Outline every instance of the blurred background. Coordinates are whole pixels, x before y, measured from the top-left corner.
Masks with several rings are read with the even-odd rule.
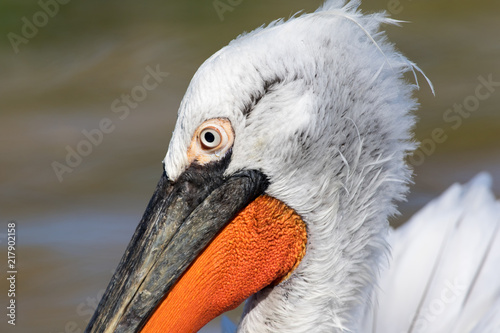
[[[141,216],[161,174],[161,166],[175,122],[177,109],[192,76],[204,60],[241,33],[281,17],[288,17],[300,10],[314,11],[322,0],[184,1],[150,1],[44,0],[1,0],[0,5],[0,166],[0,266],[1,332],[83,332]],[[435,85],[435,98],[422,76],[418,76],[421,88],[417,95],[421,103],[415,135],[424,144],[411,161],[415,168],[415,176],[408,202],[399,204],[401,215],[391,221],[395,226],[401,223],[454,182],[464,182],[483,169],[493,174],[495,195],[500,195],[500,84],[484,86],[487,81],[500,82],[500,1],[404,0],[373,0],[361,5],[364,12],[386,10],[394,18],[411,22],[399,27],[387,27],[389,37],[405,55],[418,64]],[[4,312],[7,305],[7,224],[10,220],[17,222],[17,318],[15,327],[8,325]],[[145,90],[143,80],[152,71],[161,71],[154,88]],[[93,138],[96,143],[89,146],[85,133],[94,133],[101,125],[109,132]],[[71,166],[65,168],[67,156],[78,150],[86,154],[80,158],[70,157]],[[218,323],[213,321],[203,332],[218,332]],[[229,316],[236,320],[238,309]],[[126,101],[126,94],[135,97]]]

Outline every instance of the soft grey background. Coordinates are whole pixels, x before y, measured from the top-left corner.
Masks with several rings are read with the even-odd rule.
[[[302,9],[313,11],[322,1],[276,0],[232,1],[231,10],[218,15],[213,1],[92,1],[73,0],[63,5],[43,24],[15,50],[9,41],[9,32],[22,36],[23,16],[30,22],[43,19],[38,1],[3,0],[0,4],[0,110],[1,114],[0,171],[0,265],[3,275],[7,271],[6,236],[8,220],[17,221],[17,326],[7,325],[4,309],[0,317],[0,332],[82,332],[124,250],[161,174],[161,165],[175,122],[177,108],[192,75],[204,60],[239,34],[281,17],[287,17]],[[436,97],[432,95],[423,78],[419,74],[421,107],[418,112],[419,122],[415,131],[419,140],[429,141],[435,129],[442,129],[447,139],[429,149],[415,169],[416,176],[408,202],[400,205],[402,215],[391,222],[399,224],[455,181],[464,182],[482,169],[494,174],[496,195],[500,194],[500,86],[484,100],[454,129],[442,116],[457,103],[473,102],[480,76],[500,82],[499,1],[392,0],[368,2],[361,7],[365,12],[388,10],[394,18],[409,21],[400,28],[387,27],[390,39],[398,45],[399,49],[422,68],[435,85]],[[59,181],[52,167],[54,161],[64,163],[68,147],[75,149],[85,137],[81,131],[96,129],[103,118],[108,118],[114,126],[81,162]],[[148,66],[168,72],[169,76],[154,89],[122,120],[110,107],[114,100],[141,85]],[[7,281],[3,277],[0,281],[0,297],[3,310],[7,300]],[[210,325],[216,332],[217,322]]]

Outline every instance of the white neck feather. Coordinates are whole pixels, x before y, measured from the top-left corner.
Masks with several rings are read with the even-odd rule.
[[[349,13],[338,9],[335,14],[343,13],[349,18],[337,17],[338,27],[349,27],[350,31],[338,30],[339,34],[353,34],[352,39],[365,39],[360,60],[351,54],[352,63],[346,63],[344,68],[334,67],[325,80],[341,83],[336,86],[323,82],[313,87],[310,95],[303,93],[294,101],[295,111],[289,104],[287,108],[292,128],[294,118],[303,118],[302,113],[310,115],[307,120],[321,130],[317,136],[309,132],[306,152],[295,149],[292,166],[273,171],[273,166],[262,167],[270,177],[271,183],[268,194],[281,200],[294,209],[302,216],[308,227],[308,241],[305,258],[289,279],[277,286],[264,289],[248,299],[238,332],[338,332],[359,331],[358,325],[374,301],[369,298],[378,279],[379,272],[389,254],[386,238],[388,227],[388,216],[395,213],[393,202],[403,197],[410,174],[404,162],[405,155],[413,149],[409,132],[414,120],[408,113],[416,106],[410,96],[412,88],[402,80],[402,74],[414,66],[386,43],[382,37],[372,38],[378,31],[380,23],[386,22],[382,15],[362,16],[351,7]],[[340,54],[344,51],[343,46],[333,36],[332,43]],[[270,98],[259,103],[261,108],[275,104]],[[366,63],[370,53],[375,65]],[[286,85],[280,91],[280,96],[286,95]],[[296,87],[290,84],[290,96]],[[381,59],[373,60],[376,53]],[[319,109],[300,110],[307,107]]]
[[[288,280],[275,287],[270,287],[254,295],[247,301],[244,318],[240,324],[239,332],[343,332],[355,329],[364,313],[371,305],[372,288],[376,283],[380,267],[388,253],[387,245],[385,240],[388,226],[387,216],[392,210],[386,194],[394,185],[383,171],[384,165],[391,162],[386,160],[353,170],[342,178],[345,182],[330,193],[320,192],[316,195],[307,199],[297,197],[295,201],[291,198],[287,198],[291,204],[303,217],[308,227],[308,243],[306,255],[297,269]],[[316,209],[311,209],[311,205],[317,205]]]

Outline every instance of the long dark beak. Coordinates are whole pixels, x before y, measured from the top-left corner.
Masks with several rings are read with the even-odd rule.
[[[192,165],[174,182],[169,181],[167,175],[163,173],[155,192],[110,282],[104,295],[85,332],[139,332],[155,309],[187,267],[215,236],[237,213],[258,196],[263,193],[267,186],[266,176],[257,171],[242,171],[228,178],[223,177],[224,163],[203,166]]]

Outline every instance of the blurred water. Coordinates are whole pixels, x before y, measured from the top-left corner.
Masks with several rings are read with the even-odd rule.
[[[19,44],[17,54],[7,35],[12,32],[22,36],[23,16],[30,20],[42,9],[37,2],[8,0],[0,3],[0,100],[1,120],[0,163],[1,203],[0,258],[6,258],[5,234],[8,220],[18,221],[17,325],[14,329],[2,318],[0,325],[1,332],[82,332],[97,302],[124,250],[161,174],[161,161],[166,151],[179,103],[191,77],[203,60],[239,34],[279,17],[287,17],[301,9],[314,10],[322,1],[263,1],[243,2],[220,17],[211,2],[117,1],[73,1],[63,6],[25,43]],[[435,145],[434,151],[415,167],[416,177],[408,202],[399,206],[403,215],[392,222],[399,223],[455,181],[465,181],[480,170],[487,170],[494,175],[496,195],[500,194],[500,91],[495,91],[455,129],[442,118],[446,110],[474,95],[479,76],[500,82],[500,45],[498,13],[500,3],[493,1],[465,2],[400,0],[398,7],[392,8],[389,1],[372,1],[362,7],[365,11],[391,9],[395,18],[414,22],[401,28],[389,27],[389,35],[402,51],[423,69],[436,86],[436,97],[432,96],[423,78],[418,77],[422,88],[418,95],[421,105],[416,133],[419,140],[430,139],[435,128],[442,128],[448,140]],[[105,117],[114,128],[70,173],[65,173],[60,182],[52,167],[54,161],[64,163],[69,147],[74,150],[84,137],[81,131],[97,129]],[[149,67],[170,73],[127,115],[113,112],[112,103],[141,83]],[[0,281],[2,304],[6,304],[7,280]],[[6,259],[0,259],[3,271]],[[236,320],[237,311],[229,316]]]

